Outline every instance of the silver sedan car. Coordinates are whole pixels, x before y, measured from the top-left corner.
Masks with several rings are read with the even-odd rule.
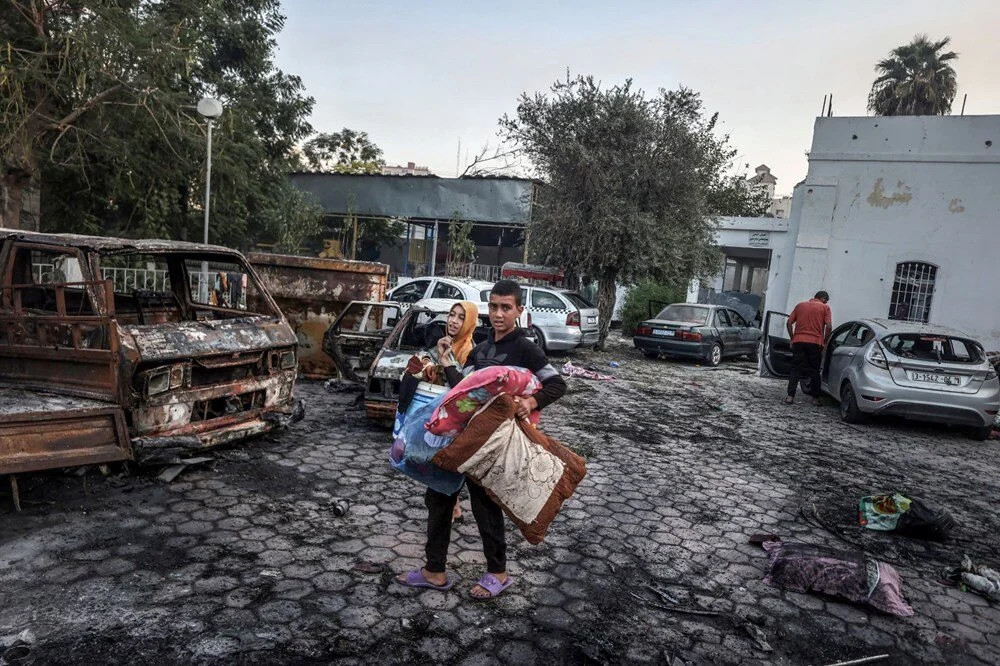
[[[865,319],[848,322],[835,328],[824,351],[821,375],[823,391],[838,400],[842,419],[850,423],[860,423],[872,415],[890,415],[967,427],[975,439],[987,439],[1000,409],[1000,381],[981,344],[961,332],[941,326],[882,319]],[[791,350],[786,327],[787,315],[768,311],[765,326],[763,363],[765,371],[776,376],[787,376],[791,368]]]

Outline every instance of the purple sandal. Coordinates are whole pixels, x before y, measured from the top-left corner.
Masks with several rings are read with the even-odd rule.
[[[475,599],[485,600],[495,598],[507,588],[514,583],[514,578],[508,575],[505,581],[501,582],[492,573],[485,573],[476,583],[488,592],[490,596],[482,597],[474,595],[470,595]]]
[[[447,577],[447,582],[443,585],[436,585],[432,583],[425,578],[421,569],[415,569],[407,573],[405,582],[401,581],[397,578],[395,579],[397,583],[408,587],[421,588],[427,588],[442,591],[447,591],[454,585],[455,579],[451,577]]]

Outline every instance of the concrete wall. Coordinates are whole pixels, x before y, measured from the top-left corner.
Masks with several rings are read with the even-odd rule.
[[[830,292],[835,323],[859,317],[887,317],[897,262],[922,261],[939,267],[929,321],[958,328],[980,339],[988,349],[1000,349],[1000,313],[994,293],[1000,281],[1000,263],[995,242],[1000,224],[1000,116],[940,117],[817,118],[807,178],[795,188],[787,239],[774,253],[766,309],[786,311],[821,288]]]

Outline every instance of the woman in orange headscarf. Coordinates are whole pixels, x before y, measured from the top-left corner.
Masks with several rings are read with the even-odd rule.
[[[438,354],[443,364],[449,364],[453,360],[460,368],[465,365],[466,359],[474,346],[473,335],[478,323],[479,310],[475,303],[465,301],[461,301],[452,306],[446,321],[446,335],[439,340],[437,347]]]

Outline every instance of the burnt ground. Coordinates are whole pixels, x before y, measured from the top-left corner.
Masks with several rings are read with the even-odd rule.
[[[518,583],[493,602],[472,601],[467,592],[484,568],[472,515],[455,527],[452,561],[461,580],[449,593],[404,589],[392,583],[392,573],[421,564],[425,512],[420,487],[386,466],[387,433],[364,422],[353,393],[328,393],[320,383],[300,383],[299,392],[307,401],[307,418],[292,429],[215,453],[214,467],[190,469],[168,485],[147,473],[53,473],[20,478],[24,513],[14,514],[4,483],[0,495],[0,650],[9,663],[421,663],[828,663],[888,653],[887,663],[1000,663],[1000,607],[940,582],[942,568],[956,565],[963,553],[998,564],[1000,446],[969,440],[959,431],[895,421],[859,427],[840,423],[834,406],[782,405],[783,384],[757,377],[746,363],[731,363],[713,370],[688,363],[646,360],[623,343],[607,353],[586,352],[552,359],[592,365],[619,378],[612,383],[570,379],[570,393],[543,415],[542,429],[587,456],[589,473],[540,546],[531,546],[510,528],[510,569]],[[896,566],[916,615],[902,619],[835,599],[783,591],[763,584],[767,558],[748,538],[763,531],[798,541],[864,550]],[[951,543],[937,544],[857,528],[855,507],[859,496],[896,489],[950,510],[960,524]],[[337,518],[330,507],[338,497],[352,501],[348,515]],[[9,649],[18,634],[27,630],[30,645]]]

